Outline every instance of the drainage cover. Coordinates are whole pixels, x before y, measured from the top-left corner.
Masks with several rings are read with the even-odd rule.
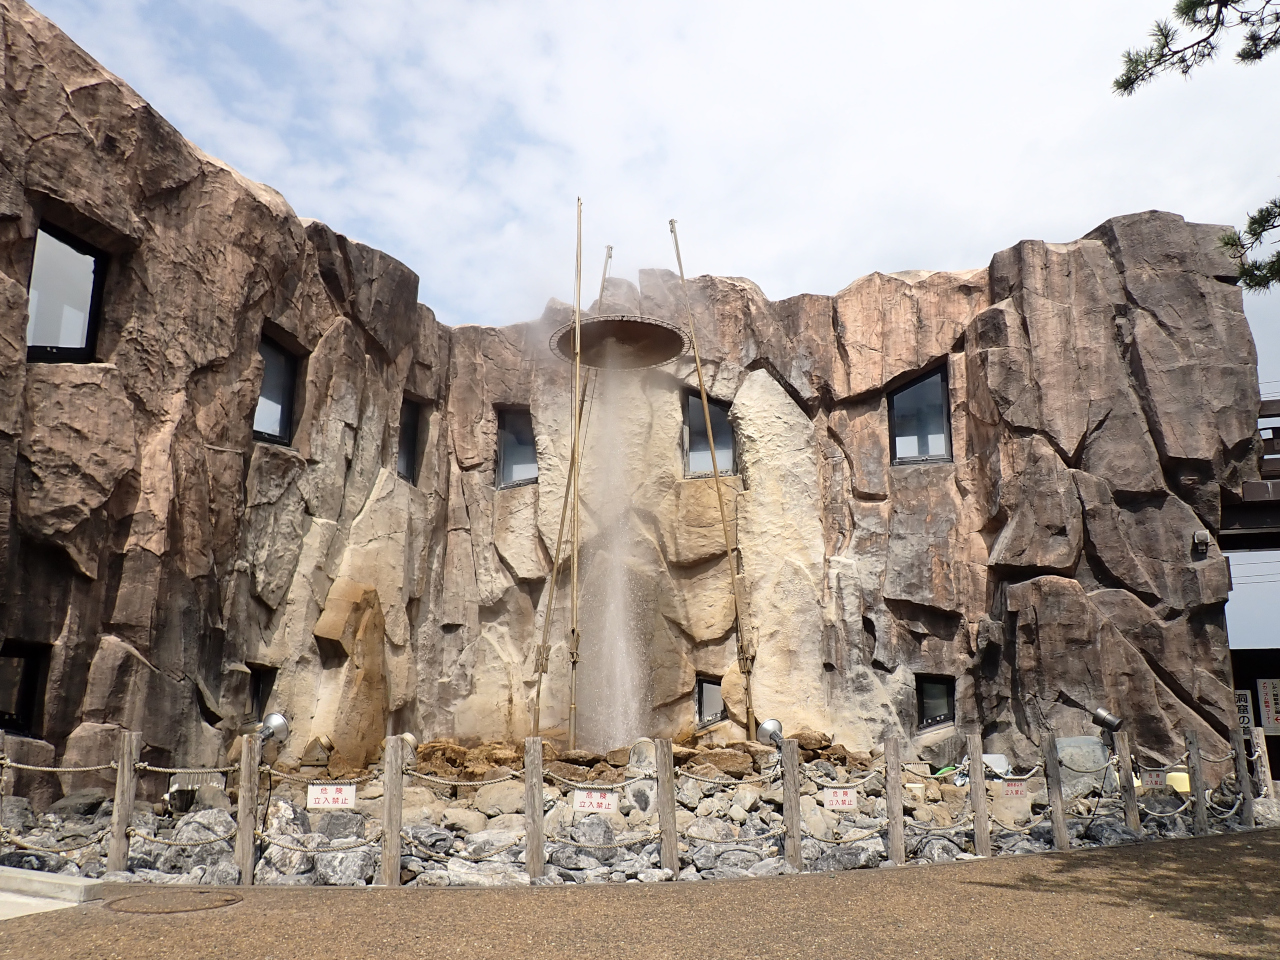
[[[115,912],[135,914],[173,914],[223,908],[241,902],[242,896],[232,892],[191,890],[183,891],[154,892],[111,900],[105,904],[106,908]]]

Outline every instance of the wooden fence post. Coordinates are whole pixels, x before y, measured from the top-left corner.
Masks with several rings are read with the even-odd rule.
[[[106,865],[108,871],[126,870],[130,843],[129,830],[136,798],[137,772],[135,764],[139,761],[142,743],[142,733],[122,730],[120,734],[117,762],[116,780],[112,813],[110,840]]]
[[[974,844],[976,854],[983,857],[990,857],[992,853],[984,764],[982,759],[983,743],[981,733],[967,734],[967,749],[969,757],[970,801],[974,819]]]
[[[889,851],[889,859],[899,866],[906,863],[903,812],[903,792],[900,742],[897,737],[888,737],[884,743],[886,813],[888,821]]]
[[[1258,797],[1273,797],[1275,792],[1272,785],[1271,772],[1264,731],[1262,727],[1253,727],[1253,739],[1254,751],[1258,756],[1255,766],[1256,775],[1259,781]]]
[[[1188,729],[1186,736],[1187,763],[1193,815],[1193,834],[1197,836],[1207,835],[1209,831],[1208,818],[1208,809],[1205,794],[1206,787],[1203,772],[1203,765],[1196,732],[1192,729]]]
[[[8,791],[10,778],[8,766],[0,767],[0,824],[3,823],[4,798]],[[7,751],[6,734],[0,729],[0,756],[7,758]]]
[[[1248,755],[1242,730],[1236,725],[1231,732],[1231,743],[1235,756],[1235,766],[1237,785],[1241,795],[1241,823],[1251,829],[1254,825],[1254,791],[1248,768]]]
[[[1065,820],[1065,808],[1062,787],[1062,771],[1056,743],[1056,735],[1052,728],[1047,728],[1045,735],[1043,752],[1047,787],[1051,808],[1051,821],[1055,849],[1064,851],[1070,849],[1070,841]]]
[[[783,770],[783,811],[785,832],[784,839],[784,854],[786,862],[797,870],[803,870],[803,859],[801,849],[799,758],[798,742],[793,739],[784,739],[782,744],[781,759]]]
[[[405,760],[404,755],[406,743],[401,735],[388,736],[384,747],[382,776],[383,780],[382,854],[380,876],[381,884],[386,887],[396,887],[400,885],[401,859],[401,828],[403,812],[403,783]]]
[[[257,819],[257,799],[262,748],[261,734],[250,733],[243,736],[239,772],[237,830],[235,852],[235,862],[240,871],[240,884],[253,885],[256,862],[257,842],[255,831]]]
[[[660,862],[662,867],[672,871],[673,879],[680,873],[678,842],[678,829],[676,819],[676,795],[672,743],[671,739],[656,739],[655,744],[658,793],[657,797],[660,837]]]
[[[532,878],[542,877],[545,872],[545,842],[543,787],[543,742],[541,736],[530,736],[525,739],[524,775],[525,779],[526,865],[528,875]]]
[[[1117,731],[1113,735],[1118,762],[1118,785],[1123,801],[1125,821],[1127,827],[1140,833],[1142,828],[1134,779],[1131,749],[1125,732]]]

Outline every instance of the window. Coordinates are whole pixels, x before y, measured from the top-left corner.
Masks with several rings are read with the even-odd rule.
[[[887,399],[894,464],[901,463],[951,459],[948,391],[945,367],[939,369],[890,394]]]
[[[416,485],[418,478],[420,451],[419,439],[422,416],[422,405],[407,398],[402,401],[399,430],[399,441],[397,455],[397,472],[400,477]]]
[[[700,726],[710,725],[726,719],[727,713],[722,697],[721,682],[720,678],[698,677],[696,681],[696,701],[697,723]]]
[[[0,642],[0,729],[21,734],[36,733],[36,721],[43,709],[43,690],[47,679],[50,648],[46,645],[14,640]]]
[[[294,398],[296,389],[297,369],[297,358],[272,341],[264,338],[259,343],[259,352],[265,362],[261,390],[254,416],[253,431],[256,439],[288,445],[292,439]]]
[[[29,288],[29,320],[27,330],[28,360],[36,362],[89,362],[93,360],[98,316],[107,260],[105,255],[72,236],[51,226],[42,225],[37,232],[34,260]]]
[[[249,694],[249,715],[251,720],[260,720],[266,715],[268,702],[270,698],[278,672],[278,668],[257,664],[247,664],[250,673]]]
[[[706,423],[700,393],[685,393],[684,435],[685,439],[685,476],[712,475],[712,458],[706,430]],[[721,476],[736,474],[735,446],[733,429],[729,419],[729,405],[708,399],[708,406],[715,443],[716,465]]]
[[[948,677],[917,675],[916,682],[919,728],[924,728],[954,722],[955,718],[955,679]]]
[[[502,488],[537,482],[538,468],[531,415],[527,409],[512,409],[498,409],[498,446],[497,487]]]

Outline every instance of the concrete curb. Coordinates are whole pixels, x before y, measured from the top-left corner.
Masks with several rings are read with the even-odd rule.
[[[103,883],[98,880],[52,874],[39,871],[0,866],[0,892],[12,893],[76,903],[101,899]]]

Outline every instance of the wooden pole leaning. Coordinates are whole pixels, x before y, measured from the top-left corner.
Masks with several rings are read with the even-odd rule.
[[[4,799],[9,789],[9,781],[10,777],[8,765],[0,767],[0,824],[3,824]],[[0,730],[0,757],[8,758],[7,749],[6,734]]]
[[[525,739],[524,773],[525,783],[526,861],[527,872],[530,878],[541,878],[545,871],[545,833],[543,811],[543,743],[541,736],[530,736]]]
[[[884,741],[886,815],[888,826],[889,847],[888,856],[891,861],[900,866],[906,863],[904,821],[901,746],[899,738],[893,735]]]
[[[110,840],[106,865],[107,872],[126,870],[130,841],[128,833],[136,797],[137,777],[136,765],[140,757],[142,742],[142,733],[122,730],[120,735],[117,762],[116,780],[112,813]]]
[[[574,357],[573,376],[574,380],[573,433],[574,454],[570,456],[574,460],[571,569],[571,595],[570,678],[568,724],[568,748],[573,751],[577,745],[577,710],[576,697],[579,654],[578,608],[579,594],[579,546],[580,542],[578,481],[581,458],[577,449],[580,440],[581,400],[581,286],[582,264],[582,201],[578,197],[574,311]]]
[[[655,739],[657,774],[657,797],[660,837],[660,863],[663,868],[672,871],[673,879],[680,873],[678,842],[678,828],[676,818],[676,793],[672,746],[671,739]]]
[[[985,769],[982,757],[983,749],[982,736],[978,733],[967,734],[967,750],[969,758],[970,799],[974,820],[974,845],[976,855],[989,858],[992,854],[989,815],[986,790]]]
[[[1274,798],[1275,794],[1265,737],[1264,729],[1260,727],[1252,727],[1252,741],[1257,759],[1255,763],[1255,774],[1259,782],[1258,797]]]
[[[398,887],[401,881],[401,830],[403,810],[403,786],[406,742],[399,734],[387,737],[384,749],[382,778],[383,782],[382,853],[380,884],[387,887]]]
[[[1118,784],[1123,802],[1125,823],[1130,829],[1140,833],[1142,828],[1133,771],[1132,755],[1127,734],[1118,730],[1113,736],[1118,763]]]
[[[1199,747],[1198,737],[1194,729],[1188,729],[1186,736],[1187,763],[1193,814],[1193,834],[1197,836],[1207,835],[1209,831],[1207,802],[1205,795],[1206,789],[1203,771],[1203,763]]]
[[[1051,823],[1055,850],[1065,851],[1070,849],[1070,840],[1066,825],[1065,810],[1062,783],[1062,770],[1056,742],[1056,734],[1051,727],[1045,731],[1043,751],[1047,790],[1050,803]]]
[[[799,752],[798,741],[791,739],[784,739],[782,743],[781,758],[783,782],[784,854],[786,862],[797,870],[803,870],[803,859],[801,849],[800,789],[799,774]]]
[[[251,733],[243,735],[239,772],[237,823],[235,862],[240,871],[240,885],[253,885],[257,855],[257,842],[256,833],[258,784],[263,742],[260,733]]]
[[[1254,792],[1248,766],[1248,754],[1242,729],[1237,726],[1232,729],[1231,743],[1234,754],[1236,778],[1241,798],[1241,823],[1247,827],[1253,827],[1255,822],[1254,799]]]

